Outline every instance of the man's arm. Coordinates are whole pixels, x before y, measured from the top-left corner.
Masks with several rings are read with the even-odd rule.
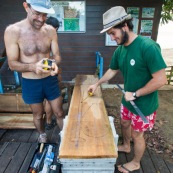
[[[55,60],[55,63],[52,64],[53,71],[52,69],[51,74],[53,76],[57,74],[59,69],[58,68],[59,63],[60,65],[61,60],[60,51],[59,53],[58,39],[56,31],[52,26],[50,32],[52,32],[51,36],[52,38],[51,45],[51,49],[52,55],[51,59]]]
[[[61,61],[61,56],[60,55],[58,43],[58,39],[57,34],[55,29],[53,29],[52,34],[51,50],[52,54],[52,58],[55,59],[57,65],[59,65]]]
[[[140,88],[140,89],[136,91],[137,96],[141,96],[149,94],[157,90],[161,87],[167,83],[167,77],[166,79],[165,69],[161,69],[163,70],[160,70],[156,72],[153,74],[152,75],[153,78],[142,88]]]
[[[145,86],[141,88],[136,91],[136,96],[138,97],[146,95],[151,93],[157,90],[161,87],[167,83],[167,77],[166,79],[165,69],[161,69],[163,70],[160,70],[152,74],[152,78],[153,77]],[[125,96],[126,101],[135,100],[135,99],[132,94],[134,93],[132,92],[127,92],[126,91]]]
[[[35,71],[35,69],[34,64],[25,64],[20,62],[19,60],[20,52],[18,42],[19,32],[19,28],[13,25],[10,26],[6,28],[4,38],[6,50],[8,59],[8,63],[11,70],[15,70],[20,72],[24,72]]]
[[[103,83],[108,81],[114,77],[116,75],[119,70],[116,70],[108,69],[104,75],[98,82],[93,85],[91,85],[88,89],[88,91],[92,92],[93,93],[94,93],[98,86]]]

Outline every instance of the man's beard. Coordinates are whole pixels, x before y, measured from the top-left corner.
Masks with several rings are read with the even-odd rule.
[[[117,45],[122,45],[126,43],[128,41],[129,37],[126,31],[123,31],[121,28],[121,35],[122,33],[121,42]]]

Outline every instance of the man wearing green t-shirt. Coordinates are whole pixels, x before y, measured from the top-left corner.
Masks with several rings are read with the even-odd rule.
[[[166,65],[163,59],[159,45],[151,39],[136,35],[133,31],[133,27],[131,15],[126,13],[123,7],[117,6],[113,7],[103,14],[103,24],[104,28],[100,33],[106,32],[110,35],[111,39],[116,41],[119,46],[115,51],[112,57],[109,68],[102,78],[96,83],[88,88],[88,91],[94,93],[96,89],[100,84],[110,80],[120,71],[123,75],[124,81],[124,87],[125,93],[122,99],[121,110],[121,122],[123,135],[124,139],[123,144],[124,145],[118,146],[118,152],[124,152],[128,153],[131,151],[130,144],[130,139],[132,138],[134,142],[134,158],[129,162],[123,165],[119,165],[118,168],[119,171],[125,173],[136,170],[140,169],[140,161],[143,155],[145,148],[144,131],[152,129],[156,118],[156,111],[158,107],[158,95],[157,90],[167,82],[165,71]],[[129,102],[133,100],[149,122],[145,123]]]

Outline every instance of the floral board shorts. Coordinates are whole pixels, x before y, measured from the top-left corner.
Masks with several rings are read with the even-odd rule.
[[[147,130],[147,129],[152,130],[153,127],[155,122],[156,116],[156,111],[151,114],[147,116],[145,116],[148,121],[148,123],[144,123],[144,122],[140,116],[133,113],[128,110],[125,106],[121,104],[121,118],[124,120],[131,120],[131,125],[134,131],[143,132]]]

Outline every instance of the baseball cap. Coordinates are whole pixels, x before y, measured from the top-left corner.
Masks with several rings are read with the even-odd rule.
[[[119,24],[124,21],[132,18],[131,15],[126,13],[125,9],[121,6],[117,6],[113,7],[107,11],[103,14],[103,30],[99,33],[103,33],[105,32],[111,28]]]
[[[36,11],[44,13],[53,14],[55,13],[54,8],[53,10],[52,5],[50,1],[51,0],[26,0],[27,3],[31,5],[32,8]]]

